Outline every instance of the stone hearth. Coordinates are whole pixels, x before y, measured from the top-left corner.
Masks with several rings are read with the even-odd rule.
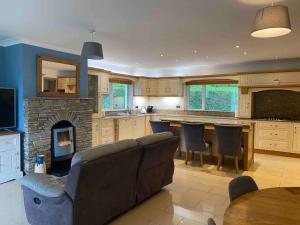
[[[34,97],[24,98],[23,108],[24,110],[24,172],[32,172],[34,169],[35,159],[36,155],[42,154],[46,155],[46,163],[49,167],[51,163],[50,151],[51,147],[51,129],[53,125],[63,120],[68,121],[76,127],[76,151],[82,151],[92,146],[92,99],[66,98],[56,98]]]

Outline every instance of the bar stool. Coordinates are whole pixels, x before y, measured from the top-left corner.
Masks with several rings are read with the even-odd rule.
[[[170,131],[170,122],[168,121],[149,121],[152,129],[153,133],[157,133],[166,132]]]
[[[186,150],[186,159],[185,163],[187,164],[189,159],[189,155],[191,151],[193,155],[195,153],[200,153],[200,163],[202,167],[203,165],[203,157],[202,153],[208,150],[210,153],[211,159],[212,157],[212,145],[206,141],[205,142],[204,135],[204,124],[200,123],[182,123],[182,129],[185,142]]]
[[[242,126],[232,125],[214,125],[215,130],[217,139],[217,150],[219,155],[218,158],[218,165],[217,167],[218,171],[224,158],[224,156],[227,156],[234,157],[235,161],[235,169],[237,174],[239,169],[238,166],[238,162],[240,154],[241,156],[242,150]]]

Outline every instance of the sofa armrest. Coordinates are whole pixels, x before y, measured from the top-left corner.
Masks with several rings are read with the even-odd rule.
[[[27,175],[21,179],[21,185],[26,187],[37,193],[46,197],[58,197],[62,196],[65,192],[64,191],[66,176],[64,177],[56,177],[51,175],[41,174],[36,174],[32,173]]]

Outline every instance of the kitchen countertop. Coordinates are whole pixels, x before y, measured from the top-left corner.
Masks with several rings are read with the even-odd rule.
[[[176,121],[197,122],[208,122],[221,123],[223,122],[235,124],[243,124],[259,122],[274,122],[278,123],[283,122],[298,122],[300,121],[281,120],[277,120],[255,119],[251,119],[243,118],[231,117],[209,116],[190,115],[180,114],[157,113],[156,113],[148,113],[144,114],[136,114],[122,115],[100,116],[93,116],[93,118],[108,119],[122,119],[138,117],[147,116],[158,116],[161,118],[160,119]]]

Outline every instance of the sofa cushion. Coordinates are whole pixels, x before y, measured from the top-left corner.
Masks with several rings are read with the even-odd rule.
[[[56,177],[51,175],[43,174],[36,174],[32,173],[27,175],[21,179],[21,184],[26,187],[37,193],[46,197],[58,197],[62,196],[65,192],[64,191],[66,176],[64,177]]]
[[[136,147],[138,144],[135,140],[131,139],[129,140],[124,140],[113,143],[111,143],[90,148],[90,149],[76,153],[72,159],[71,166],[73,166],[78,163],[87,162],[104,156],[112,154],[117,153],[125,149]]]

